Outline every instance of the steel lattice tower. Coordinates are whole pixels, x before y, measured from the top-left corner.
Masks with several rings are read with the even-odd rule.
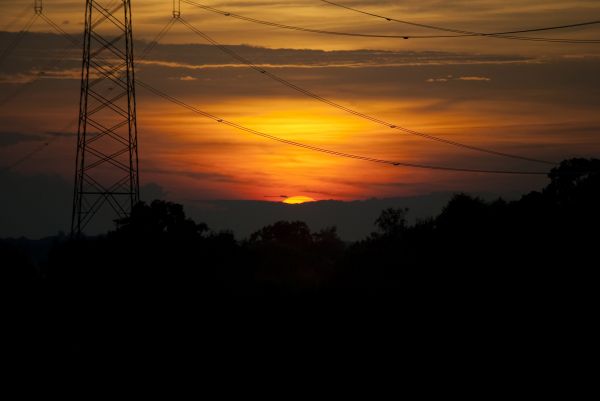
[[[106,8],[102,1],[86,0],[85,25],[76,165],[72,220],[72,233],[79,236],[102,208],[111,208],[115,218],[123,218],[129,215],[133,207],[139,200],[138,153],[135,86],[131,5],[131,0],[119,0],[117,5]]]

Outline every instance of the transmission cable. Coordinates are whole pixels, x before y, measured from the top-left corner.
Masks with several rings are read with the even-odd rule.
[[[79,40],[64,30],[57,24],[44,14],[40,14],[41,18],[45,21],[55,30],[62,36],[66,39],[72,43],[77,46],[81,44],[80,40]]]
[[[19,44],[29,31],[37,19],[38,15],[36,14],[30,18],[22,29],[9,44],[0,54],[0,66],[10,54]]]
[[[0,169],[3,172],[9,171],[15,168],[31,158],[38,153],[44,150],[54,142],[63,137],[58,135],[46,141],[40,146],[34,149],[22,157],[11,164]],[[142,60],[148,56],[158,43],[168,32],[174,24],[174,17],[166,24],[156,36],[147,46],[143,51],[139,59]],[[44,20],[63,37],[73,44],[77,46],[81,45],[81,42],[76,38],[62,29],[52,20],[43,14],[41,14]],[[0,106],[9,100],[19,95],[23,90],[14,93],[10,96],[0,101]],[[60,132],[65,131],[77,124],[79,119],[78,117],[76,120],[63,128]],[[44,76],[43,72],[40,72],[36,78],[28,83],[30,85],[33,83],[37,82]],[[63,61],[63,57],[59,57],[58,62],[53,61],[53,65],[48,67],[47,69],[53,68],[59,63]],[[68,47],[66,51],[70,50]]]
[[[172,18],[165,26],[147,46],[143,51],[139,58],[144,59],[149,55],[164,37],[168,33],[175,23],[176,19]]]
[[[45,140],[42,144],[20,158],[15,161],[11,164],[0,169],[1,172],[7,172],[17,167],[25,162],[31,158],[38,153],[44,150],[54,142],[63,137],[59,135],[56,135],[49,139],[50,140]],[[79,119],[71,122],[62,129],[57,133],[59,134],[68,130],[76,125]]]
[[[188,110],[194,113],[213,120],[217,122],[251,134],[289,145],[317,152],[325,153],[330,155],[353,159],[388,165],[434,170],[438,170],[454,172],[495,174],[530,175],[547,175],[547,172],[535,171],[501,170],[474,169],[464,168],[457,168],[442,166],[402,162],[376,158],[337,151],[289,140],[252,129],[216,116],[195,107],[163,92],[143,82],[138,79],[135,83],[153,94]]]
[[[251,61],[240,55],[230,48],[219,43],[206,34],[200,31],[184,19],[179,17],[180,21],[191,30],[227,54],[258,72],[282,84],[307,96],[326,104],[363,119],[368,120],[381,125],[413,135],[469,150],[493,155],[503,157],[550,165],[557,165],[555,162],[538,159],[517,155],[469,145],[423,133],[394,124],[352,109],[335,102],[296,85],[278,76],[255,64]]]
[[[333,2],[328,0],[319,0],[330,5],[366,15],[386,20],[414,26],[424,28],[461,34],[460,36],[489,36],[493,37],[498,36],[502,37],[505,35],[520,33],[527,33],[572,28],[600,24],[600,20],[596,20],[564,25],[527,29],[487,33],[455,29],[401,20],[376,14],[374,13],[358,9],[342,4]],[[586,41],[584,39],[563,39],[566,40]],[[553,39],[551,38],[526,38],[529,39]],[[587,40],[593,43],[597,42],[597,40]],[[509,36],[505,38],[515,38]]]
[[[495,170],[459,168],[421,164],[401,162],[375,158],[336,151],[285,139],[258,131],[218,117],[201,110],[167,94],[137,79],[137,84],[152,93],[162,98],[189,110],[197,114],[248,133],[285,144],[313,151],[346,158],[396,166],[456,172],[493,174],[530,175],[546,175],[547,172],[535,171]],[[36,149],[32,152],[16,162],[16,166],[31,157],[36,153],[46,148],[49,145],[45,145]],[[57,29],[63,36],[70,37],[70,41],[80,42],[61,29]],[[56,29],[59,26],[53,23],[49,24]],[[9,169],[14,167],[9,166]]]
[[[487,34],[463,31],[448,30],[452,32],[466,32],[461,34],[451,35],[395,35],[371,34],[344,32],[314,29],[283,24],[252,18],[214,8],[189,0],[181,0],[185,3],[221,15],[258,24],[285,29],[320,34],[343,36],[392,39],[428,39],[451,38],[478,37],[491,37],[504,39],[528,41],[563,43],[579,44],[586,43],[600,43],[600,39],[553,38],[531,37],[502,35],[493,33]],[[600,23],[600,21],[593,21],[566,26],[543,28],[541,29],[559,29],[569,27],[590,25]]]
[[[6,25],[2,28],[2,31],[9,31],[15,24],[29,13],[31,12],[31,5],[27,4],[23,10],[18,14]]]

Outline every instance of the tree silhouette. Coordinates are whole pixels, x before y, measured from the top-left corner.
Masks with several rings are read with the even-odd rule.
[[[117,227],[116,234],[122,236],[149,238],[153,238],[157,239],[166,238],[178,239],[182,240],[189,239],[197,239],[209,230],[205,223],[197,224],[192,220],[186,217],[182,205],[159,200],[155,200],[149,205],[143,202],[141,202],[135,205],[129,217],[123,219],[117,220]]]
[[[335,290],[363,291],[374,293],[384,290],[408,291],[421,285],[438,286],[442,292],[450,287],[492,289],[507,286],[535,287],[544,282],[569,282],[595,271],[600,228],[600,161],[596,159],[571,159],[564,161],[549,173],[550,183],[540,191],[533,191],[514,201],[488,201],[462,193],[456,194],[437,216],[409,225],[408,210],[401,207],[385,209],[374,222],[375,231],[363,240],[347,245],[340,239],[334,226],[314,232],[302,221],[280,221],[257,230],[246,240],[238,241],[232,232],[211,232],[205,224],[195,222],[186,216],[181,205],[160,200],[136,205],[129,218],[117,221],[117,229],[103,236],[58,242],[52,249],[47,262],[39,271],[48,272],[45,282],[62,285],[66,288],[110,288],[120,285],[130,288],[146,282],[149,289],[188,286],[187,293],[220,294],[283,294]],[[41,278],[23,251],[0,241],[0,254],[4,267],[2,274],[11,280]],[[90,254],[98,255],[92,260],[86,258]]]
[[[18,282],[24,282],[32,280],[38,276],[35,268],[30,259],[24,250],[19,248],[16,244],[3,241],[0,241],[0,280],[5,283]]]
[[[159,200],[136,205],[129,219],[119,220],[114,231],[98,237],[56,241],[41,269],[35,270],[25,240],[0,240],[1,278],[12,284],[36,279],[35,292],[40,299],[31,310],[45,314],[38,328],[26,338],[30,350],[57,358],[64,356],[64,350],[79,346],[87,356],[96,357],[111,353],[130,354],[132,346],[136,346],[140,357],[161,348],[167,352],[175,347],[185,355],[190,344],[206,349],[220,349],[232,346],[255,348],[257,339],[273,338],[261,336],[248,337],[246,328],[266,330],[279,324],[279,319],[257,320],[250,302],[233,300],[234,308],[224,309],[227,297],[302,294],[395,295],[386,304],[419,310],[425,304],[439,309],[460,299],[465,305],[535,305],[535,309],[525,309],[528,318],[548,306],[557,309],[575,301],[580,305],[592,304],[596,292],[597,248],[600,238],[600,160],[573,159],[564,161],[549,173],[550,182],[543,190],[531,192],[514,201],[488,201],[462,193],[456,194],[437,216],[411,224],[407,220],[408,210],[400,207],[383,210],[374,223],[375,232],[352,244],[344,244],[334,226],[313,233],[306,223],[280,221],[257,230],[246,240],[239,242],[231,232],[213,232],[204,224],[188,219],[181,205]],[[185,341],[177,335],[169,337],[170,324],[150,335],[145,331],[124,339],[121,328],[145,309],[151,322],[157,313],[179,314],[180,320],[198,322],[209,339]],[[98,333],[100,315],[119,316],[118,331]],[[50,332],[47,328],[57,323],[76,322],[78,327],[66,335]],[[402,316],[388,315],[391,320]]]
[[[389,208],[382,211],[380,215],[375,222],[375,224],[379,229],[381,233],[385,236],[395,236],[402,232],[406,230],[407,226],[407,222],[406,217],[408,213],[408,209],[404,208],[400,208],[396,209],[392,208]]]
[[[306,223],[297,221],[293,222],[280,221],[263,228],[251,235],[246,245],[253,256],[257,282],[267,291],[277,291],[283,289],[294,293],[300,291],[314,291],[318,289],[331,279],[337,260],[341,257],[344,247],[343,243],[339,238],[335,228],[328,228],[312,234]]]

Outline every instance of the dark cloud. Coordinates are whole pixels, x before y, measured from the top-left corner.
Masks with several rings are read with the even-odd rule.
[[[144,173],[165,175],[176,176],[191,178],[195,180],[204,181],[211,181],[240,184],[241,183],[246,183],[246,181],[237,177],[219,173],[205,172],[186,171],[178,170],[170,170],[154,168],[144,169]]]
[[[266,65],[302,68],[311,67],[376,67],[397,66],[455,64],[495,64],[531,62],[536,59],[515,55],[494,55],[431,51],[394,51],[372,50],[355,50],[331,51],[300,49],[273,49],[241,45],[227,46],[237,53],[259,65]],[[165,60],[164,67],[170,66],[174,68],[191,69],[207,68],[213,65],[220,66],[239,66],[239,61],[234,60],[229,56],[213,46],[198,44],[189,44],[177,45],[158,45],[152,54],[151,60]]]
[[[0,132],[0,147],[12,146],[24,142],[31,142],[42,141],[48,139],[43,136],[38,134],[25,133],[13,132]]]
[[[433,51],[413,51],[403,50],[399,51],[383,50],[342,50],[330,51],[303,49],[275,49],[242,45],[228,46],[236,52],[258,64],[282,66],[312,67],[316,66],[379,67],[383,66],[457,64],[520,63],[532,61],[534,58],[517,55],[503,55]],[[0,70],[7,73],[16,72],[22,73],[37,68],[45,71],[53,69],[52,58],[61,55],[60,59],[55,61],[63,67],[68,69],[80,67],[80,49],[75,48],[58,35],[42,33],[29,33],[22,42],[18,52],[12,55],[13,59],[11,63],[1,65]],[[204,67],[230,65],[234,66],[240,63],[213,46],[204,44],[158,44],[151,53],[149,60],[164,61],[163,66],[167,67],[187,69],[199,69]],[[0,47],[6,47],[14,38],[16,33],[0,32]],[[148,42],[138,41],[134,47],[140,52],[147,46]],[[144,65],[144,61],[138,60],[139,65]]]
[[[49,136],[51,137],[66,138],[73,138],[77,136],[77,132],[62,132],[50,131],[45,133]],[[90,132],[89,134],[92,135],[97,135],[97,133]]]

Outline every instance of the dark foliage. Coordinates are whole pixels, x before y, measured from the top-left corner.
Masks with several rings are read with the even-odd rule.
[[[107,289],[123,287],[161,290],[185,286],[200,293],[229,295],[323,293],[339,291],[357,291],[404,290],[424,285],[462,288],[469,285],[485,288],[503,286],[525,286],[560,280],[568,282],[591,274],[597,263],[596,247],[600,220],[600,160],[572,159],[563,162],[549,173],[550,183],[540,192],[532,192],[515,201],[507,202],[501,199],[490,202],[464,194],[456,194],[437,217],[409,225],[406,218],[409,211],[401,208],[384,210],[374,223],[377,231],[355,244],[343,244],[334,227],[314,232],[303,222],[279,222],[261,229],[240,243],[230,232],[216,233],[186,217],[181,205],[160,201],[137,204],[130,217],[116,222],[116,229],[105,236],[58,242],[52,247],[47,262],[35,267],[26,252],[7,241],[0,244],[3,260],[3,276],[10,281],[40,279],[44,282],[75,288],[101,287]]]
[[[181,205],[160,201],[136,205],[129,219],[117,221],[116,230],[101,237],[73,239],[57,238],[43,244],[48,256],[40,258],[24,240],[0,241],[2,281],[19,290],[9,304],[29,307],[18,315],[34,325],[16,333],[18,340],[12,343],[17,352],[56,358],[72,355],[91,359],[129,355],[137,361],[155,360],[170,354],[186,355],[196,349],[215,366],[221,366],[230,359],[252,361],[264,359],[268,349],[275,361],[300,359],[321,347],[321,357],[337,347],[339,362],[356,355],[347,351],[365,343],[371,351],[382,342],[382,322],[399,325],[407,311],[419,311],[423,320],[444,309],[452,317],[459,308],[475,308],[477,324],[495,306],[513,305],[512,319],[517,315],[522,323],[539,318],[542,308],[571,316],[586,309],[595,292],[600,220],[600,161],[577,159],[565,161],[548,175],[552,181],[543,191],[526,194],[520,200],[487,202],[465,194],[456,194],[437,217],[409,225],[406,218],[408,209],[385,209],[374,223],[377,230],[361,241],[351,244],[342,243],[334,227],[314,232],[303,222],[280,222],[264,227],[242,242],[228,232],[216,233],[186,217]],[[262,303],[257,295],[296,295],[301,294],[319,295],[294,312],[278,300]],[[393,311],[352,302],[345,294],[395,295],[399,302],[385,302]],[[322,301],[327,296],[344,304],[341,309],[328,309]],[[340,310],[351,315],[340,319]]]

